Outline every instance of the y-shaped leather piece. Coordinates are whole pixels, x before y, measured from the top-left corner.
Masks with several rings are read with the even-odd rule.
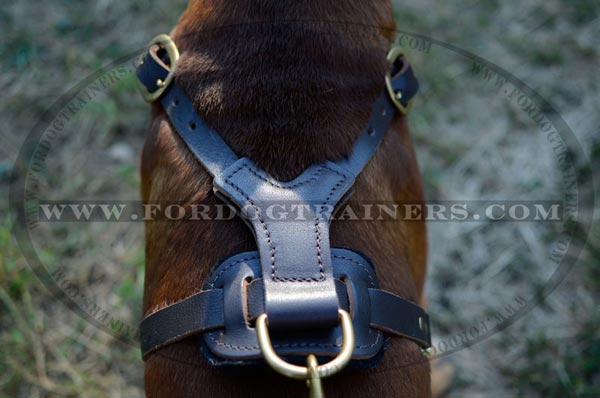
[[[329,240],[329,220],[336,204],[350,188],[354,181],[353,175],[331,162],[311,166],[293,181],[283,183],[277,181],[258,168],[248,158],[241,158],[213,180],[216,191],[250,215],[246,218],[254,232],[260,257],[264,287],[265,308],[270,328],[300,328],[329,327],[338,324],[338,304],[332,270]],[[270,218],[266,209],[270,206],[293,206],[301,206],[303,213],[301,217],[295,215],[282,220]]]

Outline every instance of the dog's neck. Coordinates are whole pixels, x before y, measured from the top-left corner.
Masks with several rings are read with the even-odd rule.
[[[337,159],[349,153],[356,138],[365,126],[375,99],[382,92],[386,67],[385,55],[389,45],[394,25],[389,1],[357,2],[352,0],[299,2],[294,0],[258,1],[220,0],[192,0],[173,33],[182,54],[177,77],[178,82],[192,98],[202,118],[220,134],[238,155],[249,157],[268,173],[281,180],[291,180],[311,164],[329,159]]]

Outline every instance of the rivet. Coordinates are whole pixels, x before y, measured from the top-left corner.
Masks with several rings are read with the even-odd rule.
[[[159,87],[163,87],[165,86],[165,82],[161,79],[157,79],[156,84]]]
[[[402,98],[402,93],[401,91],[397,91],[396,93],[395,91],[395,97],[398,101],[399,100]]]
[[[427,323],[426,323],[424,318],[423,317],[419,317],[418,320],[419,327],[420,329],[423,333],[427,333],[428,331]]]

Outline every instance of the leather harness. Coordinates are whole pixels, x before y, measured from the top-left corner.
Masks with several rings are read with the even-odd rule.
[[[199,162],[213,178],[214,192],[225,201],[242,209],[251,209],[256,216],[247,221],[254,234],[258,251],[234,254],[216,266],[200,292],[149,315],[141,322],[141,346],[144,359],[161,348],[195,334],[209,362],[214,365],[257,363],[266,355],[257,332],[258,318],[268,323],[272,345],[277,354],[292,362],[312,354],[320,358],[335,357],[344,345],[345,332],[340,324],[340,312],[349,313],[354,337],[350,352],[353,363],[360,367],[371,366],[382,356],[386,335],[395,335],[412,340],[423,349],[430,347],[429,319],[424,310],[416,304],[379,288],[374,266],[368,257],[354,250],[330,247],[329,228],[330,218],[338,205],[349,196],[355,179],[373,155],[397,111],[403,114],[418,89],[418,83],[406,58],[397,51],[389,53],[390,71],[386,79],[387,90],[376,100],[368,125],[356,142],[350,155],[340,160],[312,165],[293,181],[280,182],[268,175],[247,158],[239,158],[215,132],[201,120],[187,95],[173,80],[179,51],[167,35],[156,37],[138,63],[136,71],[144,95],[148,101],[159,100],[175,129]],[[289,201],[306,206],[305,218],[277,222],[265,216],[263,204],[284,203]]]

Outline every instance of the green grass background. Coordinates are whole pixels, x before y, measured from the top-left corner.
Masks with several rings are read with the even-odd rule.
[[[32,272],[13,240],[7,199],[10,183],[21,177],[10,172],[24,139],[44,111],[86,76],[141,47],[155,34],[169,31],[185,7],[185,1],[164,2],[155,0],[101,1],[49,0],[42,2],[22,1],[3,4],[0,10],[0,218],[0,397],[137,397],[143,395],[143,366],[137,347],[122,342],[79,317],[51,295]],[[596,0],[420,1],[393,1],[399,29],[428,36],[458,46],[495,63],[527,83],[549,100],[571,127],[586,152],[577,164],[591,163],[593,174],[579,176],[585,190],[599,185],[600,162],[600,40],[600,8]],[[550,148],[522,112],[469,73],[469,65],[450,52],[434,47],[429,55],[406,49],[423,86],[410,118],[428,199],[526,198],[556,198],[562,184]],[[600,397],[600,229],[597,212],[587,209],[594,224],[586,250],[557,290],[515,325],[483,342],[445,358],[457,369],[448,397]],[[437,340],[476,321],[467,310],[480,314],[548,279],[547,250],[557,227],[522,223],[506,226],[432,222],[429,227],[430,273],[427,289]],[[49,175],[42,191],[52,198],[104,198],[137,199],[139,194],[139,156],[148,120],[148,106],[138,97],[133,76],[128,76],[90,104],[68,127],[69,135],[48,161]],[[139,323],[143,278],[143,226],[140,222],[96,225],[57,224],[40,232],[35,243],[38,251],[51,270],[64,265],[69,277],[117,319],[131,326]]]

